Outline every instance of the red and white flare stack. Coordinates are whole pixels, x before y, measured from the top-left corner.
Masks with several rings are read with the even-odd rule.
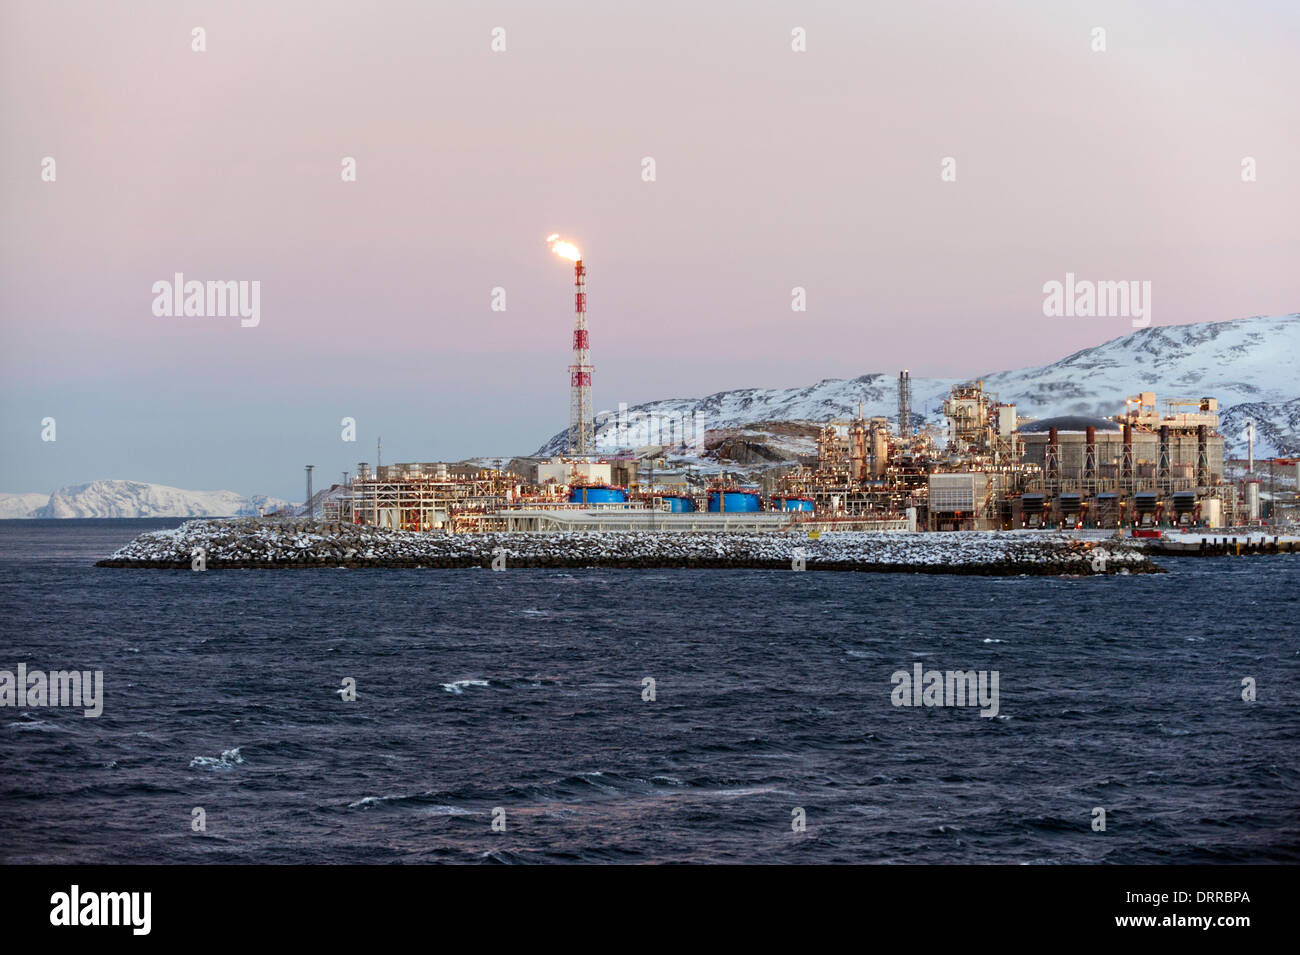
[[[568,440],[569,454],[577,456],[584,456],[594,452],[594,414],[592,409],[591,388],[593,367],[590,363],[589,339],[586,315],[585,267],[579,250],[573,243],[560,240],[558,235],[551,235],[547,240],[554,253],[575,263],[575,314],[572,347],[573,363],[569,366],[570,388],[570,420]]]

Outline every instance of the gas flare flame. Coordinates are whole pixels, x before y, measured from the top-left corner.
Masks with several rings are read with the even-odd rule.
[[[577,246],[570,242],[561,240],[558,234],[551,234],[546,240],[552,251],[559,256],[573,261],[577,261],[581,259],[581,253]]]

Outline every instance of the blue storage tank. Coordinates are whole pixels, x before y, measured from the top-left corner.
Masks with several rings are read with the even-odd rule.
[[[772,509],[778,511],[791,511],[810,512],[814,511],[814,503],[811,499],[787,496],[773,496],[771,499]]]
[[[627,490],[617,487],[600,485],[596,486],[577,486],[570,488],[569,503],[596,504],[626,503],[627,499]]]
[[[671,513],[684,513],[693,512],[697,509],[693,497],[682,495],[663,495],[662,500],[669,505]]]
[[[760,510],[759,495],[757,491],[730,489],[722,492],[722,503],[725,513],[745,513],[756,512]],[[718,491],[710,490],[708,496],[708,512],[716,512],[722,510],[719,505]]]

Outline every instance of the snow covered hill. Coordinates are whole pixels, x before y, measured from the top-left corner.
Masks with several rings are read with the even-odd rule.
[[[1246,420],[1256,421],[1256,456],[1300,454],[1300,313],[1211,323],[1149,327],[1074,354],[1052,364],[1020,370],[982,373],[976,368],[968,379],[912,377],[914,422],[943,423],[938,409],[953,384],[981,378],[1000,401],[1017,403],[1019,414],[1036,417],[1070,413],[1108,416],[1122,412],[1124,398],[1142,391],[1155,391],[1160,408],[1166,399],[1219,398],[1222,430],[1231,453],[1244,453]],[[625,417],[650,416],[662,420],[700,420],[708,430],[737,429],[768,431],[760,422],[817,422],[856,416],[860,402],[865,415],[897,418],[897,371],[864,375],[850,380],[829,379],[799,390],[745,389],[718,393],[701,399],[667,399],[628,408]],[[597,446],[604,453],[620,447],[617,412],[597,414]],[[545,456],[564,453],[568,433],[560,432],[535,453]],[[789,443],[774,435],[774,446]]]
[[[12,519],[28,517],[31,512],[46,505],[49,501],[49,495],[38,493],[0,493],[0,519]]]
[[[49,495],[25,494],[0,494],[0,517],[57,518],[126,518],[246,516],[257,515],[259,505],[269,511],[288,506],[289,502],[263,496],[245,497],[230,491],[189,491],[161,485],[121,480],[102,480],[62,488]]]

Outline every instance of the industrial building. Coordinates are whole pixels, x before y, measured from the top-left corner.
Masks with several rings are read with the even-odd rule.
[[[415,531],[456,533],[505,530],[716,529],[756,530],[917,529],[934,531],[1033,528],[1155,529],[1160,527],[1233,526],[1263,520],[1260,478],[1248,472],[1244,480],[1227,480],[1215,398],[1168,402],[1162,412],[1149,391],[1116,403],[1124,410],[1110,418],[1072,415],[1030,420],[974,382],[954,387],[943,405],[947,433],[930,427],[892,428],[884,416],[827,422],[818,437],[815,463],[794,467],[759,488],[722,479],[691,480],[680,472],[644,472],[636,455],[515,460],[510,471],[426,462],[370,467],[363,461],[343,495],[327,505],[327,518]],[[910,396],[900,377],[900,420]]]
[[[1213,397],[1170,401],[1160,413],[1154,393],[1147,391],[1123,401],[1123,412],[1111,418],[1072,415],[1036,420],[1021,417],[1014,404],[1000,402],[977,381],[953,387],[941,410],[948,424],[941,451],[937,437],[916,428],[893,436],[883,418],[828,425],[819,444],[817,465],[786,477],[787,487],[815,501],[820,515],[918,512],[921,524],[933,531],[1055,527],[1135,528],[1178,525],[1222,526],[1244,519],[1249,490],[1224,481],[1224,439],[1218,432],[1218,402]],[[905,372],[900,378],[899,421],[909,414]]]
[[[1119,527],[1124,525],[1155,526],[1164,523],[1221,526],[1237,517],[1237,490],[1224,484],[1224,440],[1218,432],[1218,402],[1210,396],[1193,402],[1170,401],[1164,414],[1157,411],[1155,394],[1146,391],[1125,401],[1125,412],[1109,419],[1067,416],[1023,423],[1017,428],[1024,447],[1023,461],[1039,473],[1020,501],[1023,525]]]

